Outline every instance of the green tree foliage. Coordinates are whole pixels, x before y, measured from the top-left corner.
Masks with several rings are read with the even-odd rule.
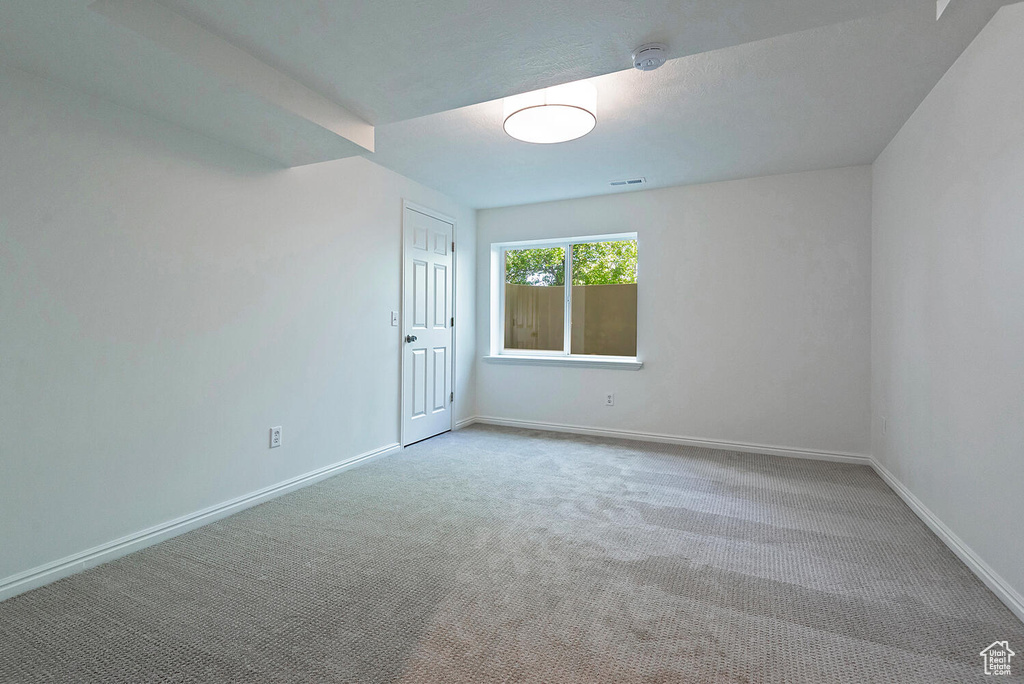
[[[622,284],[637,282],[637,242],[633,240],[574,244],[572,250],[572,285]],[[560,247],[513,250],[506,251],[506,282],[510,284],[542,286],[564,286],[564,249]]]
[[[506,250],[506,280],[507,284],[543,286],[559,286],[564,285],[564,249],[560,247],[550,248],[511,250]]]
[[[572,248],[572,285],[582,285],[623,284],[637,282],[637,242],[633,240],[626,241],[604,242],[575,244]]]

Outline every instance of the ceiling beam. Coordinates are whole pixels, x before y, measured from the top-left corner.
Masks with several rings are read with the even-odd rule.
[[[370,152],[374,152],[374,127],[354,114],[193,22],[151,0],[96,0],[89,7],[113,22],[129,29],[170,51],[204,71],[215,74],[229,84],[328,130]]]

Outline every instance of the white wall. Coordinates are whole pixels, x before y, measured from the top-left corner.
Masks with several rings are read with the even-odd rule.
[[[489,347],[488,268],[491,242],[636,231],[639,235],[638,354],[645,366],[639,371],[496,365],[483,360],[478,366],[478,409],[481,416],[563,424],[818,451],[863,454],[869,451],[871,168],[855,167],[481,211],[478,215],[478,255],[477,349],[483,355]],[[614,408],[602,406],[605,391],[617,394]]]
[[[399,440],[399,330],[390,326],[390,311],[399,309],[402,199],[410,199],[458,219],[459,309],[474,311],[475,212],[361,158],[282,170],[261,160],[133,112],[93,100],[10,69],[2,69],[0,83],[0,579],[163,522]],[[473,414],[473,317],[466,315],[458,329],[459,366],[456,409],[461,417]],[[284,427],[284,447],[268,450],[268,427]]]
[[[872,360],[873,364],[873,452],[876,458],[948,527],[1021,596],[1024,591],[1024,534],[1019,528],[1024,516],[1024,77],[1024,4],[1003,7],[933,90],[874,164]],[[881,417],[887,418],[887,430],[882,433]]]

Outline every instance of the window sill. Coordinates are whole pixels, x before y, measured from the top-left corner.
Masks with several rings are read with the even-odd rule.
[[[643,367],[643,363],[635,358],[623,357],[606,357],[594,356],[590,357],[561,355],[557,356],[525,355],[518,355],[505,354],[484,356],[483,360],[488,363],[515,365],[540,365],[585,368],[596,368],[622,370],[639,370]]]

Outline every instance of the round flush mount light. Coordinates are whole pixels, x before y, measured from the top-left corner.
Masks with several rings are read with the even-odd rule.
[[[659,67],[664,64],[667,58],[667,46],[662,43],[649,43],[640,46],[634,50],[632,54],[633,66],[637,69],[643,71],[651,71]]]
[[[526,142],[544,144],[561,143],[579,138],[590,132],[596,125],[596,89],[592,83],[577,82],[504,98],[504,109],[503,128],[510,137]]]

